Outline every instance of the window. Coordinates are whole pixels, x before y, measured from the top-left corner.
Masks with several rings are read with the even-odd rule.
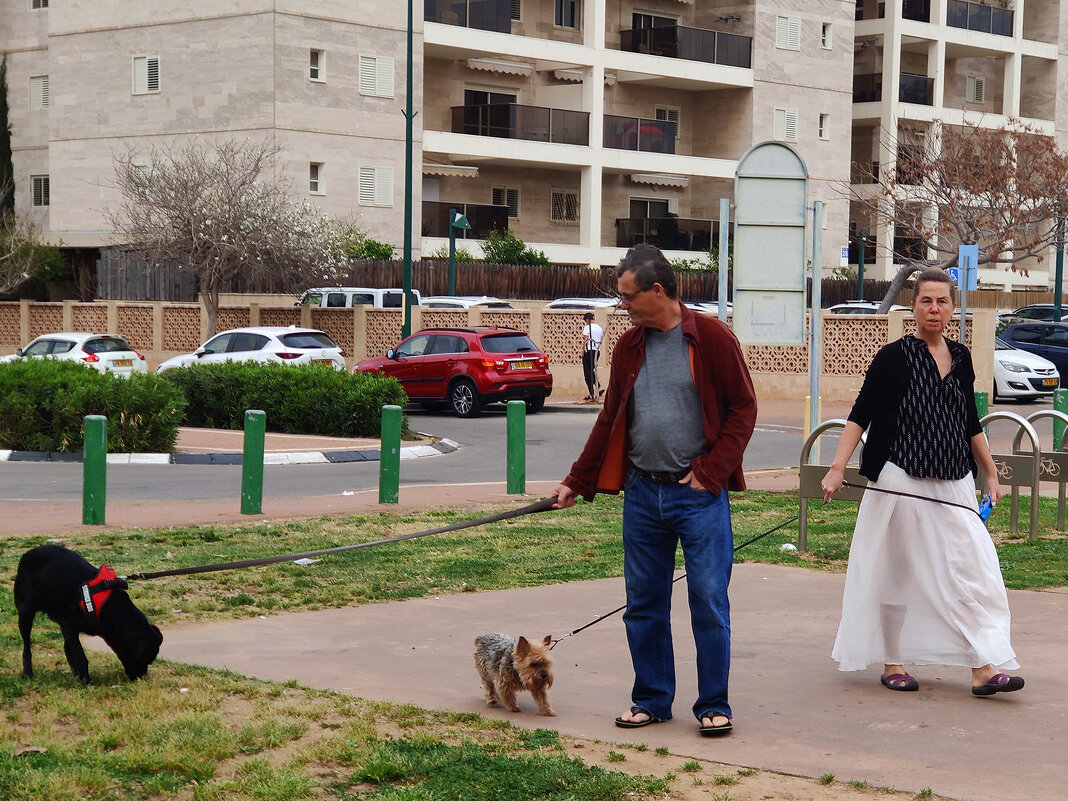
[[[325,80],[325,55],[322,50],[312,49],[309,52],[309,79],[313,81],[322,82]]]
[[[825,113],[820,113],[819,118],[818,135],[821,140],[826,140],[830,138],[829,124],[829,114]]]
[[[360,166],[359,171],[359,204],[370,206],[393,206],[393,171],[391,167],[372,167]]]
[[[37,175],[31,176],[32,186],[32,205],[35,207],[46,207],[50,205],[50,180],[48,175]]]
[[[800,18],[784,16],[777,16],[776,21],[776,47],[781,49],[800,50]]]
[[[521,21],[522,19],[521,13],[522,9],[522,0],[510,0],[510,19],[514,21]]]
[[[497,206],[508,206],[508,218],[519,218],[519,189],[515,188],[498,186],[492,188],[492,195],[491,204]]]
[[[360,55],[359,60],[359,94],[381,97],[394,97],[394,61],[393,57],[370,56]]]
[[[576,29],[579,27],[578,14],[578,5],[577,0],[555,0],[555,11],[554,24],[559,27]]]
[[[133,56],[133,94],[139,94],[156,93],[160,91],[159,56]]]
[[[322,173],[322,163],[311,162],[309,165],[309,192],[313,194],[323,194]]]
[[[773,138],[778,141],[791,142],[797,142],[797,133],[798,113],[797,109],[777,108],[774,112],[774,123]]]
[[[47,9],[49,6],[49,0],[31,0],[31,9],[34,10]]]
[[[970,75],[967,77],[966,100],[970,102],[983,102],[985,97],[985,77]]]
[[[832,23],[824,22],[821,27],[821,47],[825,49],[832,49]]]
[[[664,106],[656,106],[654,116],[657,121],[667,121],[675,124],[675,138],[679,140],[681,134],[680,117],[680,109],[676,107]]]
[[[45,75],[30,77],[30,105],[31,109],[43,109],[49,107],[49,77]]]
[[[579,220],[579,194],[573,190],[553,189],[551,193],[551,221],[555,223],[578,224]]]

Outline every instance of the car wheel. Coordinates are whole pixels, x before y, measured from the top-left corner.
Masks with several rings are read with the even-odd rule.
[[[530,397],[525,399],[526,409],[527,412],[532,414],[540,412],[544,407],[546,399],[544,395],[536,395],[538,396]]]
[[[449,402],[454,412],[460,417],[475,417],[481,413],[482,405],[482,400],[479,395],[476,386],[468,379],[462,378],[455,381],[449,391]]]

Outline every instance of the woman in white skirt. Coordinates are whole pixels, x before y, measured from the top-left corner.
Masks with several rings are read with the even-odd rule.
[[[841,622],[832,655],[841,670],[854,671],[883,663],[882,684],[891,690],[914,691],[920,686],[902,665],[939,664],[972,668],[971,692],[979,697],[1022,689],[1025,680],[1004,672],[1019,668],[1010,641],[1010,614],[996,550],[977,512],[974,478],[977,465],[982,468],[993,503],[1003,494],[974,403],[974,370],[967,348],[942,336],[955,308],[953,280],[942,270],[929,269],[917,276],[912,309],[917,321],[917,336],[907,336],[882,348],[873,360],[843,432],[834,460],[822,483],[826,502],[842,487],[845,468],[865,429],[868,433],[859,470],[870,481],[860,506],[849,556]]]

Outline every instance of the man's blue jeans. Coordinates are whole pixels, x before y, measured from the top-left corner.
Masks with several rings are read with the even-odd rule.
[[[728,681],[730,657],[730,629],[728,587],[733,560],[733,541],[728,494],[725,489],[717,495],[678,484],[658,484],[630,469],[625,488],[623,521],[624,567],[627,603],[624,619],[635,676],[631,701],[659,720],[669,719],[675,694],[675,675],[670,618],[670,609],[676,550],[680,541],[683,549],[692,627],[697,653],[698,697],[692,709],[696,717],[732,714],[728,701]]]

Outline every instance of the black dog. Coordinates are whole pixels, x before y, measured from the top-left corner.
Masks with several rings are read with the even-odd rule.
[[[14,597],[23,644],[23,675],[32,678],[31,633],[36,613],[43,612],[60,625],[64,638],[65,655],[72,672],[84,683],[89,683],[88,661],[79,639],[81,633],[102,637],[109,647],[115,652],[131,681],[143,677],[156,657],[163,639],[162,634],[133,603],[126,591],[126,582],[116,577],[108,564],[97,570],[77,552],[55,545],[46,545],[31,549],[21,556],[14,585]]]

